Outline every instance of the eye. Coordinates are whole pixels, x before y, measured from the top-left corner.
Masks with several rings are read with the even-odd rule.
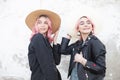
[[[80,25],[84,25],[84,21],[82,21],[81,20]]]
[[[46,21],[43,23],[48,24],[48,22]]]
[[[37,23],[37,24],[41,24],[42,23],[39,19]]]
[[[90,20],[87,20],[86,22],[87,24],[91,24]]]

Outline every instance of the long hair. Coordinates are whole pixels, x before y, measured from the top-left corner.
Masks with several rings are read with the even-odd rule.
[[[79,18],[75,26],[76,33],[77,32],[78,32],[80,21],[80,19],[85,18],[87,18],[90,22],[92,26],[92,32],[90,32],[90,34],[94,34],[94,27],[95,27],[91,19],[86,16],[83,16]],[[80,36],[80,39],[82,39],[82,36]],[[80,32],[79,31],[79,33],[80,33]]]
[[[38,33],[39,33],[39,29],[37,25],[38,23],[38,19],[41,17],[46,17],[47,19],[48,27],[48,31],[46,32],[46,36],[51,44],[52,40],[53,42],[53,37],[51,36],[52,34],[52,23],[50,19],[49,19],[47,15],[40,15],[36,20],[34,26],[32,30],[32,32],[30,40],[31,40],[34,35]]]

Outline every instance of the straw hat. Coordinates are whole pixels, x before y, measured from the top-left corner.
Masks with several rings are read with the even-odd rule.
[[[32,12],[26,17],[25,21],[28,27],[32,30],[33,27],[37,18],[41,15],[47,15],[52,22],[52,30],[54,34],[59,28],[61,23],[61,19],[59,15],[51,11],[47,10],[37,10]]]

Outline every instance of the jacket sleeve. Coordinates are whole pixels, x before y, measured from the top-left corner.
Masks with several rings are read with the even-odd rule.
[[[72,52],[73,47],[74,49],[74,44],[68,45],[70,40],[71,39],[68,39],[64,37],[63,36],[61,43],[61,50],[60,48],[61,54],[68,55],[70,55]]]
[[[96,73],[100,74],[98,73],[104,73],[106,69],[106,65],[105,58],[106,50],[104,45],[98,40],[94,40],[91,45],[92,51],[91,53],[94,57],[94,61],[87,61],[86,65],[85,65],[88,70],[92,72],[98,74]]]
[[[40,67],[42,71],[45,75],[47,79],[48,80],[56,80],[57,78],[58,77],[54,75],[57,75],[56,72],[57,71],[55,66],[53,58],[51,52],[53,51],[50,51],[47,47],[45,43],[44,37],[41,35],[43,34],[34,36],[32,40],[34,49],[35,49],[35,54],[37,58],[37,60],[39,63]]]
[[[56,65],[59,65],[61,60],[61,59],[60,46],[60,44],[56,44],[58,45],[53,45],[53,55],[55,62]]]

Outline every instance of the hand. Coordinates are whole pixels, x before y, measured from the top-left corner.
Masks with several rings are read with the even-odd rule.
[[[53,38],[54,39],[53,42],[55,44],[57,44],[57,39],[59,31],[59,30],[55,32]]]
[[[82,64],[84,67],[87,61],[83,56],[81,52],[80,54],[77,53],[74,58],[74,62],[78,62]]]
[[[67,34],[66,38],[69,39],[71,39],[72,36],[69,34]]]

